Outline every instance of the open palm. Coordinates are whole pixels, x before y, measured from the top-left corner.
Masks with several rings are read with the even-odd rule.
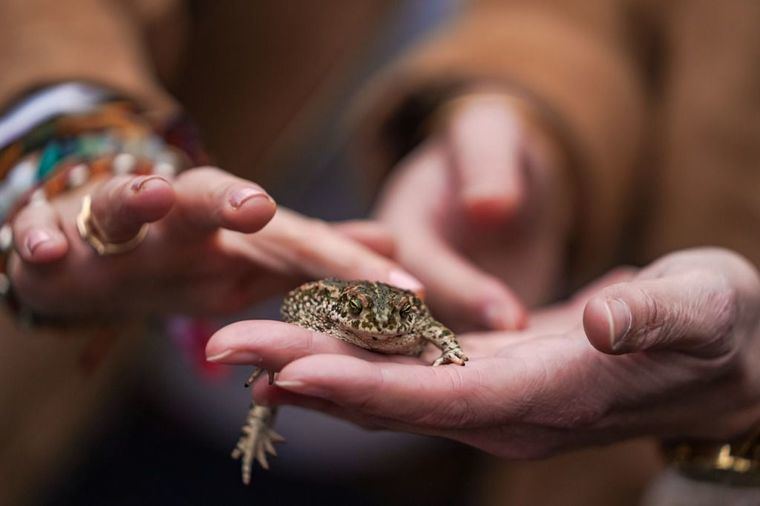
[[[254,364],[281,371],[275,385],[256,384],[255,395],[260,402],[299,405],[324,411],[366,426],[448,437],[501,456],[518,458],[543,456],[573,447],[611,442],[639,435],[729,437],[747,430],[758,417],[760,379],[751,366],[758,352],[758,310],[760,287],[756,272],[743,260],[725,251],[699,250],[668,256],[625,282],[593,287],[565,305],[537,314],[527,331],[478,333],[460,336],[462,345],[471,358],[466,367],[429,367],[424,359],[378,355],[354,348],[327,335],[276,322],[239,322],[219,331],[208,344],[208,355],[231,349],[224,362]],[[630,310],[627,325],[606,308],[611,300],[623,301]]]

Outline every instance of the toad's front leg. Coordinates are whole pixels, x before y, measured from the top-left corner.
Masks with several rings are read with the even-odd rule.
[[[468,358],[462,349],[454,333],[449,329],[437,321],[432,320],[425,324],[421,332],[423,338],[432,343],[443,352],[441,356],[433,362],[433,366],[437,366],[451,363],[464,366]]]

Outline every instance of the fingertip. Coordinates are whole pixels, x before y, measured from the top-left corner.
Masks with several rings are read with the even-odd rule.
[[[589,341],[596,349],[606,353],[611,353],[610,326],[609,311],[604,300],[600,297],[592,297],[586,304],[582,318],[584,330]]]
[[[400,269],[395,269],[390,272],[388,276],[389,284],[407,290],[414,292],[419,297],[424,298],[425,292],[423,284],[413,276],[407,272]]]
[[[43,228],[36,228],[28,231],[18,244],[16,249],[20,256],[26,261],[34,263],[47,263],[55,261],[65,256],[68,249],[68,243],[63,233],[58,230]]]
[[[111,242],[119,242],[128,240],[135,236],[144,224],[154,222],[166,216],[174,205],[175,195],[171,183],[163,177],[156,175],[134,177],[128,176],[116,176],[104,182],[92,194],[91,207],[92,219],[101,234]]]
[[[490,225],[499,225],[511,219],[517,212],[521,203],[519,198],[516,194],[487,192],[472,190],[463,193],[462,198],[465,211],[470,221],[475,224]]]
[[[594,297],[586,303],[583,315],[583,327],[589,341],[595,348],[605,353],[615,354],[624,353],[630,351],[625,344],[625,338],[630,332],[632,324],[632,317],[630,309],[625,302],[617,298],[610,299],[602,297]]]
[[[136,220],[145,223],[154,222],[166,216],[173,206],[175,199],[175,194],[170,182],[161,176],[155,175],[136,177],[128,185],[128,193],[125,204],[129,211]]]
[[[529,321],[529,314],[526,308],[521,304],[516,310],[514,321],[514,330],[521,330],[525,329],[528,325]]]
[[[495,302],[486,305],[483,314],[484,323],[488,327],[494,330],[518,330],[526,327],[528,320],[528,313],[522,304],[517,300],[512,302]]]
[[[273,198],[261,188],[254,186],[247,186],[233,189],[229,192],[226,205],[223,210],[223,226],[228,229],[243,233],[253,233],[264,227],[274,216],[277,206]]]
[[[136,194],[143,194],[163,190],[161,189],[171,188],[171,185],[167,179],[160,175],[152,174],[153,175],[140,176],[133,178],[129,183],[129,189]]]
[[[229,193],[228,198],[228,204],[234,209],[238,210],[242,208],[249,202],[255,202],[262,198],[274,205],[274,201],[262,188],[255,186],[233,188]]]
[[[480,300],[479,306],[482,323],[487,327],[496,330],[516,330],[526,327],[528,318],[528,311],[520,298],[505,285],[501,280],[487,276],[482,278],[479,285],[473,285],[474,293],[480,293],[474,300]]]

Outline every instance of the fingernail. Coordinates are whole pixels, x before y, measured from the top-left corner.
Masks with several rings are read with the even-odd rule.
[[[206,360],[210,362],[219,362],[235,364],[245,364],[258,365],[262,363],[262,358],[256,354],[248,351],[242,350],[229,349],[214,355],[207,357]]]
[[[153,185],[167,185],[170,183],[166,179],[160,176],[154,175],[135,178],[130,186],[131,190],[136,193],[140,191]]]
[[[620,299],[610,299],[605,303],[607,314],[610,344],[612,349],[617,351],[622,347],[624,339],[627,337],[632,325],[632,314],[630,309],[626,303]]]
[[[274,202],[272,198],[265,192],[259,189],[250,187],[235,189],[229,197],[229,203],[233,208],[237,209],[253,198],[265,198],[271,202]]]
[[[25,241],[25,245],[27,250],[30,255],[34,253],[37,248],[44,243],[52,239],[51,235],[47,231],[41,230],[32,230],[27,236]]]
[[[321,398],[325,399],[328,398],[328,393],[325,391],[319,388],[299,380],[278,380],[274,381],[274,385],[280,388],[297,393]]]
[[[400,288],[409,290],[416,293],[423,293],[424,288],[421,282],[406,272],[399,270],[392,270],[389,275],[389,283]]]
[[[276,380],[273,384],[281,388],[291,390],[300,390],[302,389],[307,385],[303,382],[298,380]]]

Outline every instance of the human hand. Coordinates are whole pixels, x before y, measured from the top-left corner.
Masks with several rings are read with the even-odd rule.
[[[223,362],[253,364],[280,372],[276,384],[256,383],[254,395],[260,403],[291,404],[319,410],[368,426],[441,436],[460,441],[497,455],[514,458],[539,457],[574,447],[611,442],[639,435],[680,436],[726,439],[745,432],[760,419],[760,375],[756,365],[760,351],[760,283],[756,270],[739,256],[722,250],[702,249],[668,255],[624,282],[608,278],[564,304],[539,313],[524,332],[485,332],[458,336],[470,359],[465,367],[429,367],[429,356],[421,359],[385,356],[367,352],[326,335],[278,322],[239,322],[218,331],[207,344],[208,357],[229,350]]]
[[[376,214],[398,237],[398,260],[428,287],[430,305],[450,323],[499,329],[512,329],[524,325],[526,316],[520,298],[533,305],[553,295],[564,267],[565,246],[571,219],[558,148],[531,116],[522,102],[503,93],[485,91],[454,100],[439,130],[416,149],[394,170],[381,196]]]
[[[377,279],[419,291],[421,285],[384,256],[393,250],[393,239],[379,227],[368,223],[351,223],[334,227],[283,209],[277,210],[274,202],[261,187],[214,168],[199,168],[186,171],[171,181],[158,176],[117,176],[45,202],[28,205],[13,221],[15,252],[10,258],[9,271],[16,293],[23,303],[43,315],[84,316],[103,314],[118,316],[151,313],[223,313],[237,310],[308,278],[334,276]],[[81,239],[74,223],[84,194],[91,194],[93,218],[108,241],[121,242],[133,237],[144,223],[152,223],[146,238],[133,252],[101,257]]]

